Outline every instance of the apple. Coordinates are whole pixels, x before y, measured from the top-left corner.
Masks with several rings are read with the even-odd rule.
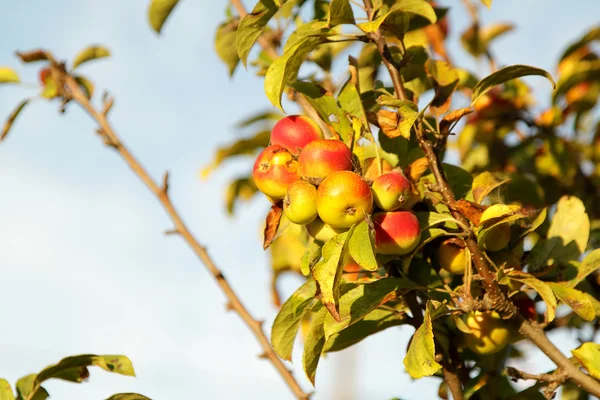
[[[363,270],[361,266],[354,261],[350,261],[343,266],[343,279],[348,282],[354,282],[358,280],[359,280],[360,274],[362,270]]]
[[[385,211],[393,211],[406,206],[409,205],[412,195],[412,189],[410,181],[400,172],[395,171],[393,172],[385,173],[375,179],[372,186],[373,195],[375,204],[381,209]]]
[[[364,160],[363,167],[363,175],[366,180],[373,181],[382,174],[388,173],[393,171],[393,166],[389,162],[382,158],[380,160],[381,170],[381,174],[377,164],[377,158],[368,158]]]
[[[492,252],[496,252],[501,250],[505,248],[508,244],[510,240],[511,236],[511,231],[509,223],[503,223],[492,228],[485,234],[482,245],[485,250]]]
[[[356,173],[349,171],[337,171],[326,177],[319,186],[317,193],[317,209],[319,217],[326,223],[335,228],[348,228],[361,220],[370,213],[373,205],[373,198],[371,189],[365,180]]]
[[[39,71],[39,79],[42,84],[45,85],[48,79],[50,78],[51,72],[50,68],[44,68]]]
[[[415,215],[409,211],[396,211],[394,212],[387,212],[377,213],[373,215],[373,222],[375,230],[375,251],[380,254],[397,255],[403,255],[408,253],[415,249],[419,243],[421,234],[419,222]]]
[[[537,312],[535,307],[535,303],[527,294],[523,292],[519,292],[511,297],[510,299],[515,305],[519,311],[525,318],[529,320],[533,320],[537,321]]]
[[[302,225],[305,225],[311,222],[317,218],[317,211],[316,204],[317,190],[315,186],[308,182],[302,180],[298,180],[289,185],[283,202],[283,211],[285,215],[291,222]]]
[[[438,255],[440,267],[448,272],[459,275],[464,273],[465,269],[469,264],[469,252],[464,243],[459,239],[448,239],[440,244]]]
[[[325,139],[321,140],[315,140],[308,143],[300,153],[298,160],[300,165],[300,172],[303,178],[317,183],[333,173],[337,171],[349,171],[353,169],[352,158],[352,154],[349,148],[341,141],[333,139]]]
[[[335,228],[323,222],[321,219],[318,218],[306,225],[307,230],[309,235],[316,241],[323,243],[327,242],[335,236],[342,233],[348,229],[339,228]]]
[[[252,173],[254,181],[258,189],[268,197],[271,201],[276,202],[284,197],[290,184],[300,179],[299,167],[297,162],[289,151],[283,147],[278,145],[272,145],[265,148],[258,156],[255,162]]]
[[[496,311],[487,312],[475,311],[467,314],[466,325],[471,329],[471,334],[466,334],[466,343],[467,347],[477,354],[484,355],[494,354],[502,350],[509,342],[511,338],[510,327],[507,321],[502,320],[501,316]]]
[[[294,155],[298,155],[300,151],[309,143],[315,140],[322,139],[323,135],[319,125],[314,121],[308,117],[300,115],[291,115],[283,118],[275,124],[271,132],[270,141],[272,145],[279,145],[284,147]]]

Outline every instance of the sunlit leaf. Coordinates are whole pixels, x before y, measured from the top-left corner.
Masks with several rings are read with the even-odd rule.
[[[232,20],[232,21],[228,21],[218,26],[215,36],[215,49],[217,54],[220,58],[228,67],[229,76],[232,76],[240,60],[235,45],[238,21]]]
[[[263,239],[263,249],[266,250],[272,243],[276,236],[283,213],[282,203],[281,201],[272,205],[267,215],[265,225]]]
[[[237,29],[236,44],[236,50],[243,65],[246,66],[248,55],[251,49],[267,25],[271,18],[275,15],[279,8],[279,6],[272,0],[259,0],[253,9],[251,13],[249,13],[242,18]]]
[[[11,68],[7,67],[0,67],[0,84],[9,83],[16,83],[20,82],[20,80],[19,76],[15,70]]]
[[[588,254],[586,256],[583,260],[578,269],[576,277],[568,283],[572,287],[574,287],[581,282],[589,275],[599,269],[600,269],[600,249],[596,249]]]
[[[5,379],[0,378],[0,400],[15,400],[14,394],[10,385]]]
[[[596,313],[589,294],[580,291],[569,287],[565,284],[560,283],[548,282],[547,284],[549,285],[558,299],[564,303],[583,319],[587,321],[591,321],[595,319]]]
[[[349,0],[332,0],[329,7],[328,24],[330,26],[334,26],[342,24],[355,24],[354,16]]]
[[[554,293],[548,284],[536,278],[529,274],[519,271],[514,270],[508,272],[506,276],[508,278],[528,286],[537,292],[542,298],[546,304],[545,319],[546,322],[551,322],[555,316],[557,306],[557,302]]]
[[[17,394],[18,395],[17,399],[20,400],[24,399],[37,400],[43,400],[48,399],[49,395],[45,388],[41,386],[36,387],[35,383],[37,374],[30,374],[19,379],[16,384]]]
[[[390,8],[388,12],[378,17],[374,21],[358,24],[357,26],[366,33],[375,32],[383,23],[388,24],[395,34],[407,31],[409,27],[409,21],[411,16],[420,16],[426,18],[430,23],[434,23],[438,20],[436,14],[432,6],[424,0],[404,0],[406,1],[397,2]]]
[[[376,271],[379,267],[375,258],[374,249],[374,233],[364,219],[355,228],[348,241],[348,253],[353,260],[363,268],[369,271]]]
[[[0,142],[6,138],[12,126],[19,114],[23,109],[27,105],[31,99],[23,99],[11,113],[6,120],[4,124],[0,133]]]
[[[542,69],[525,65],[511,65],[498,70],[480,81],[477,84],[473,89],[471,99],[471,104],[475,104],[478,99],[493,87],[514,79],[526,76],[542,76],[547,78],[552,84],[555,89],[556,85],[550,73]]]
[[[311,240],[302,258],[301,263],[301,273],[305,276],[309,276],[313,267],[314,267],[321,257],[322,250],[322,246],[316,240]]]
[[[179,0],[151,0],[148,10],[148,16],[149,22],[151,26],[155,32],[160,33],[164,24],[174,8],[178,4]]]
[[[92,45],[80,51],[74,58],[72,64],[72,70],[76,69],[79,65],[97,59],[102,58],[109,57],[111,53],[108,49],[102,46],[98,45]]]
[[[303,355],[303,368],[307,377],[314,387],[316,371],[325,343],[324,328],[323,326],[324,320],[328,312],[325,307],[321,307],[318,311],[312,313],[311,321],[309,331],[305,341]]]
[[[495,189],[506,183],[510,182],[510,179],[504,179],[486,171],[476,176],[473,181],[472,188],[473,198],[476,203],[480,203]]]
[[[589,373],[593,377],[600,380],[600,344],[588,342],[583,344],[576,349],[571,351],[572,353],[582,365]]]
[[[553,101],[555,102],[564,95],[572,88],[584,82],[596,82],[600,81],[600,60],[593,60],[589,61],[585,60],[579,60],[573,68],[566,73],[560,76],[559,80],[556,86],[556,90],[553,94]]]
[[[594,26],[579,39],[575,42],[569,45],[563,53],[560,58],[561,61],[568,57],[579,49],[595,41],[600,41],[600,26]]]
[[[274,350],[280,357],[286,360],[291,361],[293,347],[300,323],[305,313],[313,302],[316,292],[316,285],[314,280],[310,279],[293,293],[287,301],[283,304],[274,321],[271,332],[271,342]]]
[[[396,112],[382,110],[377,113],[377,119],[383,133],[390,138],[401,136],[409,140],[412,127],[419,114],[417,105],[411,101],[394,99],[389,96],[382,96],[377,99],[377,101],[380,105],[385,107],[396,108]]]
[[[206,167],[201,170],[200,174],[202,178],[207,178],[222,162],[231,157],[242,155],[254,155],[259,150],[269,145],[270,137],[270,131],[268,130],[257,132],[254,136],[238,140],[230,145],[218,148],[218,149],[212,161]]]
[[[558,241],[551,254],[552,258],[565,261],[578,258],[585,251],[589,237],[590,229],[590,223],[589,218],[585,211],[585,206],[581,200],[573,196],[563,196],[559,201],[557,205],[557,210],[553,218],[547,235],[548,239],[557,238]]]
[[[239,200],[246,201],[251,199],[258,190],[255,184],[253,179],[249,177],[242,177],[236,179],[229,183],[228,187],[227,187],[225,199],[227,212],[229,215],[233,215],[235,211],[235,207]]]
[[[425,310],[424,319],[422,324],[414,334],[410,343],[404,362],[406,370],[413,379],[418,379],[426,376],[430,376],[443,367],[435,361],[435,348],[432,322],[430,314],[431,308],[429,301]]]

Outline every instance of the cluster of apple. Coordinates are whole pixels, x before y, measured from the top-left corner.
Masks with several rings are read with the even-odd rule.
[[[276,123],[271,132],[270,143],[257,157],[253,170],[253,178],[258,189],[274,203],[283,201],[283,212],[289,221],[306,226],[309,234],[317,241],[324,242],[343,232],[366,217],[371,216],[375,231],[375,251],[380,254],[403,255],[409,253],[418,245],[421,233],[419,223],[415,215],[409,210],[414,202],[411,184],[402,172],[393,170],[389,163],[383,169],[372,161],[361,170],[353,160],[352,150],[343,142],[336,139],[325,139],[317,123],[305,116],[292,115],[285,117]]]

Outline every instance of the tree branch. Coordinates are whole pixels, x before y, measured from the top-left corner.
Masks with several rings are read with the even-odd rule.
[[[530,374],[512,367],[507,367],[506,370],[507,375],[515,382],[519,380],[534,380],[547,384],[542,390],[542,391],[546,399],[553,399],[558,388],[561,385],[567,380],[567,375],[560,368],[551,373],[535,374]]]
[[[228,307],[237,313],[251,331],[263,350],[263,356],[270,361],[298,399],[309,399],[309,394],[305,393],[294,377],[274,351],[262,328],[262,323],[254,318],[245,307],[224,276],[212,260],[207,251],[192,234],[175,208],[168,193],[168,173],[164,176],[162,184],[158,184],[148,173],[141,164],[122,142],[107,119],[106,114],[95,109],[72,76],[63,71],[62,77],[66,91],[65,96],[79,104],[98,124],[100,128],[99,132],[105,139],[119,154],[138,177],[160,202],[174,225],[173,231],[180,235],[212,275],[228,300]]]

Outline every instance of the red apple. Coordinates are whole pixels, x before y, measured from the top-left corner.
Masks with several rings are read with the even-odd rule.
[[[419,243],[421,234],[419,222],[415,215],[409,211],[397,211],[395,212],[389,212],[377,213],[373,215],[373,220],[375,231],[375,251],[380,254],[399,255],[403,255],[408,253],[415,249]]]
[[[300,165],[300,172],[303,178],[313,181],[318,181],[325,178],[334,172],[339,171],[349,171],[353,169],[352,158],[352,154],[349,148],[341,141],[332,139],[330,140],[324,139],[322,140],[315,140],[307,144],[301,152],[298,160]]]
[[[296,155],[309,143],[315,140],[319,140],[323,137],[322,132],[318,124],[308,117],[300,115],[292,115],[283,118],[276,123],[271,132],[270,140],[272,145],[280,145],[284,147],[293,154]]]
[[[371,189],[365,180],[356,173],[349,171],[337,171],[325,178],[318,188],[317,195],[317,210],[320,218],[326,223],[335,228],[348,228],[361,220],[370,213],[373,205],[373,199]]]
[[[257,188],[274,202],[280,200],[285,196],[288,186],[300,178],[298,163],[290,152],[282,146],[276,145],[271,145],[264,149],[258,156],[255,162],[253,170],[253,178]]]
[[[393,211],[409,204],[412,196],[412,188],[408,179],[400,172],[395,171],[393,172],[386,173],[376,178],[373,183],[372,188],[375,204],[384,211]]]

